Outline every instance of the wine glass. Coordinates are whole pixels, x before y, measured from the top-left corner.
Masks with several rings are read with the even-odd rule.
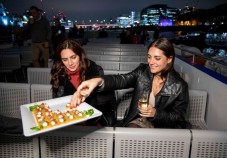
[[[146,108],[148,105],[148,92],[143,92],[143,93],[139,100],[139,106],[143,107],[141,108]]]
[[[139,100],[139,105],[137,105],[143,108],[146,108],[148,106],[148,102],[149,98],[147,97],[149,97],[149,93],[146,91],[144,91],[141,96]],[[146,120],[146,117],[141,117],[139,120],[142,122]]]

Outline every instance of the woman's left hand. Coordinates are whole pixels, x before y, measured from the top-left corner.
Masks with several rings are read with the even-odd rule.
[[[145,117],[154,117],[156,113],[156,109],[151,105],[146,106],[148,107],[144,107],[138,106],[139,114],[140,116]]]

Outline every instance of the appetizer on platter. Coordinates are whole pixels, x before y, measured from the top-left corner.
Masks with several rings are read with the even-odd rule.
[[[81,111],[80,111],[75,108],[70,109],[70,104],[67,104],[66,106],[66,110],[64,111],[57,110],[53,111],[46,103],[43,103],[35,105],[29,107],[30,111],[31,111],[36,122],[36,126],[35,126],[30,129],[38,131],[43,129],[55,126],[69,122],[81,119],[87,117],[91,116],[94,114],[94,110],[92,109]]]

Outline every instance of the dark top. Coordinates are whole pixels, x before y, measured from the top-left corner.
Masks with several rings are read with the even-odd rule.
[[[25,25],[24,30],[25,32],[29,31],[31,32],[32,42],[35,43],[49,42],[51,38],[51,28],[49,22],[45,17],[41,16],[40,19],[39,19],[32,24],[31,25],[28,21],[28,23],[29,24]]]
[[[113,90],[109,90],[111,91],[101,92],[93,92],[90,96],[86,98],[85,102],[86,102],[99,110],[103,113],[102,117],[100,118],[99,123],[104,126],[112,126],[115,121],[116,117],[115,111],[116,105],[116,103],[115,94]],[[72,84],[68,78],[68,77],[65,73],[65,75],[61,77],[60,81],[60,85],[58,91],[57,97],[60,97],[74,94],[76,91],[76,89]],[[95,62],[91,61],[90,60],[90,65],[85,75],[86,76],[86,80],[99,76],[103,76],[104,73],[102,67],[96,64]]]
[[[153,124],[155,128],[189,128],[189,124],[185,121],[185,117],[188,106],[189,100],[189,93],[187,84],[180,76],[175,70],[171,70],[167,76],[167,78],[162,88],[159,93],[155,97],[155,102],[156,114],[154,118],[147,119]],[[110,75],[104,76],[104,91],[107,89],[117,89],[134,88],[134,92],[132,98],[129,109],[127,111],[124,119],[121,126],[125,126],[131,121],[138,117],[139,112],[137,108],[139,99],[142,94],[144,90],[151,92],[152,87],[153,75],[150,71],[148,64],[140,64],[136,69],[131,72],[127,74],[119,75]]]

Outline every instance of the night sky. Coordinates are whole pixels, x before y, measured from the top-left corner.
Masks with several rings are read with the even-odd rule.
[[[11,13],[16,13],[21,14],[32,5],[34,5],[40,8],[45,10],[48,18],[50,18],[59,11],[62,11],[67,17],[67,19],[82,21],[83,20],[87,21],[88,20],[109,20],[110,18],[114,18],[122,14],[130,14],[131,11],[140,11],[144,8],[150,5],[157,4],[166,4],[170,7],[179,8],[184,8],[185,5],[193,6],[197,6],[197,8],[203,9],[212,8],[220,4],[226,3],[226,0],[42,0],[44,5],[41,5],[40,0],[0,0],[0,3],[3,3],[4,7]]]

